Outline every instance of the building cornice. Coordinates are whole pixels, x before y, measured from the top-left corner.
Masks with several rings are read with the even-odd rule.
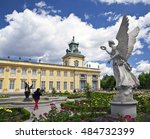
[[[21,67],[32,68],[49,69],[65,70],[79,71],[82,72],[82,71],[86,72],[84,71],[89,72],[95,72],[100,73],[100,70],[95,68],[78,67],[72,66],[68,66],[56,64],[45,63],[31,62],[22,61],[12,60],[8,60],[0,59],[0,65],[2,66],[6,66]]]

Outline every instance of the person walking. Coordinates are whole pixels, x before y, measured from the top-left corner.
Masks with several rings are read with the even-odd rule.
[[[34,110],[38,109],[38,105],[40,98],[41,94],[42,96],[40,88],[36,88],[38,89],[34,92],[33,96],[34,102],[35,100]]]

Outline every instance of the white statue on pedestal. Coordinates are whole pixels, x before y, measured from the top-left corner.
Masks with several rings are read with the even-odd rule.
[[[131,71],[131,68],[127,61],[133,50],[134,45],[136,41],[136,36],[138,35],[139,31],[139,27],[137,27],[132,31],[129,34],[128,32],[128,28],[129,22],[128,24],[128,19],[125,15],[122,20],[122,22],[116,37],[117,41],[118,39],[118,43],[117,47],[113,41],[109,41],[108,43],[111,48],[112,48],[111,52],[108,52],[105,46],[103,46],[99,47],[103,50],[104,50],[109,54],[111,58],[109,62],[109,64],[112,59],[113,63],[113,68],[114,76],[116,80],[116,88],[118,92],[118,94],[114,97],[114,101],[129,101],[133,100],[132,93],[132,89],[137,87],[139,85],[139,81],[138,80],[133,74]]]

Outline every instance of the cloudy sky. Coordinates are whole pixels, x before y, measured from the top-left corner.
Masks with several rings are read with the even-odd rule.
[[[86,56],[85,62],[89,64],[93,67],[100,67],[101,73],[103,75],[107,74],[111,75],[112,71],[111,64],[106,64],[109,59],[108,54],[103,51],[99,49],[99,46],[104,45],[109,49],[107,44],[108,40],[113,40],[116,42],[115,38],[121,22],[123,15],[127,15],[129,19],[129,33],[134,27],[139,26],[140,28],[140,32],[137,38],[137,42],[135,45],[133,53],[129,60],[129,62],[133,68],[133,72],[138,75],[142,72],[146,72],[150,71],[150,0],[41,0],[12,0],[14,1],[6,0],[0,0],[0,58],[5,58],[9,56],[13,59],[17,59],[18,57],[22,57],[22,59],[28,58],[30,57],[35,60],[40,59],[44,62],[60,64],[62,56],[65,55],[65,51],[68,47],[68,43],[72,40],[72,36],[75,36],[75,41],[79,43],[79,48],[82,54]]]

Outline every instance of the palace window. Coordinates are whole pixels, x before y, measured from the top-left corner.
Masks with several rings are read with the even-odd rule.
[[[36,69],[33,69],[32,71],[32,75],[36,75]]]
[[[53,71],[50,71],[50,76],[53,76]]]
[[[44,89],[45,89],[45,81],[42,81],[41,84],[41,88]]]
[[[82,74],[81,73],[80,78],[85,79],[86,79],[87,75],[86,74]]]
[[[27,69],[22,69],[22,75],[26,75],[27,73]]]
[[[98,89],[98,82],[96,81],[92,81],[92,87],[95,91],[96,90]]]
[[[15,80],[10,80],[10,87],[8,88],[13,89],[14,89],[15,84]]]
[[[3,80],[0,80],[0,89],[2,89],[2,86]]]
[[[0,67],[0,74],[3,74],[4,72],[4,68],[2,67]]]
[[[80,80],[80,88],[81,90],[85,89],[86,83],[86,81],[84,80]]]
[[[60,81],[57,81],[57,90],[60,90]]]
[[[70,77],[74,77],[74,72],[70,72]]]
[[[65,80],[64,85],[64,90],[67,90],[67,82]]]
[[[64,71],[64,77],[67,77],[67,71]]]
[[[46,71],[44,70],[41,71],[41,76],[45,76],[46,75]]]
[[[21,89],[25,89],[25,84],[26,80],[21,80]]]
[[[53,81],[49,81],[49,90],[52,90],[53,88]]]
[[[11,74],[16,74],[16,68],[11,68]]]
[[[94,80],[98,79],[98,76],[96,75],[92,75],[92,79]]]
[[[60,71],[57,71],[57,76],[60,76]]]
[[[32,80],[32,86],[33,84],[32,89],[34,89],[36,88],[36,80]]]
[[[70,90],[73,90],[74,89],[74,85],[73,82],[70,82]]]

